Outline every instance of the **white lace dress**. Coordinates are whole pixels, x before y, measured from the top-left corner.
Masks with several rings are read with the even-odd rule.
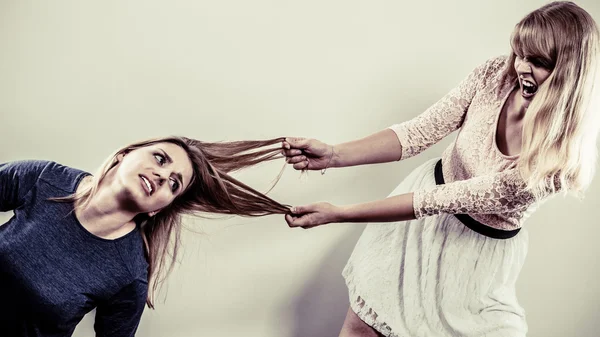
[[[515,293],[515,284],[527,253],[527,231],[523,229],[515,237],[508,239],[495,239],[476,233],[461,223],[453,214],[467,213],[477,221],[500,230],[512,230],[521,227],[523,221],[534,209],[534,198],[525,189],[525,184],[516,170],[516,156],[503,156],[496,144],[496,130],[501,109],[514,84],[500,82],[501,74],[507,62],[506,56],[489,60],[475,69],[462,83],[425,112],[411,120],[391,127],[397,134],[403,148],[402,159],[416,155],[457,129],[457,139],[442,153],[443,171],[446,184],[436,186],[434,178],[435,159],[426,162],[412,172],[390,195],[414,192],[415,221],[369,224],[360,238],[343,272],[349,290],[350,306],[362,320],[386,336],[412,337],[451,336],[471,337],[480,336],[525,336],[527,328],[523,309],[519,306]]]

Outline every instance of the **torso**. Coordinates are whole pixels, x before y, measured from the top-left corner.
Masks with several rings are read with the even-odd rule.
[[[481,86],[471,101],[454,143],[445,150],[442,156],[444,163],[443,173],[447,183],[471,179],[477,177],[489,177],[488,179],[480,178],[489,189],[489,193],[499,199],[489,200],[499,207],[494,213],[487,213],[469,214],[476,220],[491,227],[506,230],[510,230],[520,227],[523,221],[530,213],[530,208],[526,211],[513,209],[502,202],[498,191],[505,187],[500,179],[502,173],[515,172],[518,168],[518,161],[522,145],[521,139],[523,122],[522,103],[519,99],[519,91],[514,90],[516,84],[500,83],[502,72],[506,64],[504,59],[494,60]],[[468,193],[456,197],[470,198]]]
[[[14,216],[5,224],[0,226],[0,314],[1,335],[17,336],[31,332],[32,336],[44,336],[69,335],[84,315],[100,304],[106,303],[129,285],[134,283],[139,284],[139,294],[131,295],[131,300],[142,304],[145,299],[148,265],[145,259],[142,236],[136,232],[116,240],[106,240],[93,235],[78,222],[73,212],[73,204],[68,202],[57,202],[49,199],[71,195],[84,172],[48,162],[39,172],[36,181],[14,211]]]

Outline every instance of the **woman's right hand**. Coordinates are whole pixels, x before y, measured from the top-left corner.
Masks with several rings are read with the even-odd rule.
[[[297,170],[322,170],[331,167],[333,162],[333,146],[314,139],[288,137],[282,143],[282,153],[286,158],[286,162],[292,165]]]

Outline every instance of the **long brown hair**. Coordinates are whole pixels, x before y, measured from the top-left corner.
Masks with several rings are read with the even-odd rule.
[[[98,170],[91,183],[79,193],[57,200],[74,202],[79,207],[85,207],[96,193],[100,184],[110,170],[119,164],[118,156],[140,148],[159,143],[174,143],[186,151],[193,167],[193,177],[186,190],[169,205],[150,218],[147,214],[139,214],[135,220],[139,224],[145,247],[146,258],[149,265],[148,270],[149,287],[147,305],[154,309],[154,298],[163,281],[172,270],[177,256],[180,240],[182,216],[187,214],[200,215],[208,213],[225,214],[254,217],[276,214],[284,214],[290,212],[290,206],[281,204],[258,191],[233,178],[229,173],[271,160],[281,158],[281,147],[268,146],[281,143],[285,138],[279,138],[260,141],[208,142],[182,137],[172,136],[141,141],[122,147],[111,155]]]

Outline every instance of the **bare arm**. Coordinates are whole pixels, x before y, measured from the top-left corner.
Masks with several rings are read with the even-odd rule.
[[[283,145],[283,154],[287,157],[288,163],[292,164],[296,170],[320,170],[331,167],[342,167],[389,162],[409,158],[422,152],[454,131],[461,127],[468,109],[478,89],[483,83],[487,69],[498,62],[499,58],[487,61],[476,68],[456,87],[421,114],[405,122],[393,125],[388,128],[364,138],[332,146],[314,139],[298,138],[287,138]]]
[[[387,198],[370,202],[344,206],[335,206],[324,202],[310,205],[294,207],[292,210],[293,214],[289,214],[285,217],[287,222],[290,227],[300,227],[309,228],[329,223],[338,223],[349,222],[353,223],[372,222],[386,222],[405,221],[415,219],[413,204],[413,192]]]
[[[413,193],[407,193],[380,200],[370,202],[344,206],[340,207],[339,217],[341,222],[352,222],[356,223],[367,222],[391,222],[412,220],[416,218],[414,214],[413,205]]]
[[[330,167],[345,167],[369,164],[386,163],[400,160],[402,152],[402,147],[394,131],[390,129],[385,129],[367,137],[333,146],[334,153]]]
[[[508,213],[518,211],[524,211],[537,201],[528,190],[526,184],[516,169],[504,171],[432,187],[375,201],[346,206],[335,206],[325,202],[292,208],[292,214],[285,217],[290,227],[301,227],[308,228],[335,222],[390,222],[411,220],[442,213],[451,214],[489,214]],[[546,197],[556,193],[556,191],[548,191]]]
[[[399,140],[395,132],[390,129],[385,129],[364,138],[336,145],[330,145],[315,139],[299,138],[286,138],[282,145],[283,149],[283,153],[287,158],[287,162],[293,165],[296,170],[320,170],[332,167],[345,167],[369,164],[382,163],[396,161],[400,159],[402,152],[402,148]]]

